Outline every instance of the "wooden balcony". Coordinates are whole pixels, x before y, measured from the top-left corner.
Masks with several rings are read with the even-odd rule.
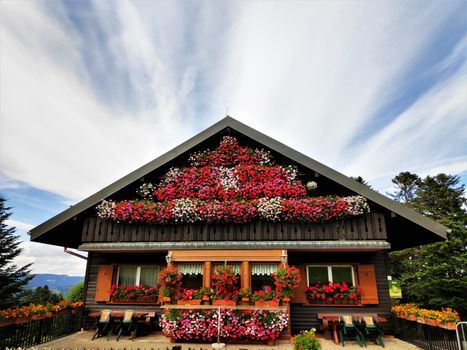
[[[312,241],[335,240],[387,240],[387,234],[384,215],[380,213],[371,213],[364,215],[343,220],[332,221],[322,224],[299,224],[266,222],[262,221],[243,224],[207,224],[203,223],[191,224],[163,225],[128,224],[119,223],[94,217],[86,218],[83,225],[82,236],[82,242],[158,242],[215,241]]]

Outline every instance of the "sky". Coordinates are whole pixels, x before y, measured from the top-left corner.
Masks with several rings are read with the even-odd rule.
[[[32,272],[84,275],[85,261],[64,253],[63,248],[29,242],[27,231],[174,147],[223,118],[226,114],[349,176],[361,176],[383,194],[391,189],[391,179],[401,171],[409,171],[425,176],[442,172],[460,175],[462,183],[467,183],[467,0],[315,1],[123,1],[0,0],[0,193],[7,198],[12,214],[8,224],[16,227],[24,252],[16,261],[18,265],[33,262]]]

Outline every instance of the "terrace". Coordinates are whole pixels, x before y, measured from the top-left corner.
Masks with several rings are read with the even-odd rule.
[[[40,345],[39,349],[55,350],[72,349],[107,349],[146,350],[170,350],[174,348],[177,350],[211,350],[211,344],[200,344],[190,343],[178,344],[168,343],[166,339],[161,332],[155,332],[143,337],[137,337],[133,341],[128,339],[128,337],[122,337],[117,343],[115,336],[109,339],[105,336],[92,341],[92,332],[88,331],[83,331]],[[285,341],[282,343],[278,342],[275,346],[256,345],[246,344],[227,344],[226,348],[230,350],[292,350],[293,348],[289,341]],[[414,350],[420,348],[392,337],[385,337],[385,349],[392,350]],[[333,350],[342,349],[342,346],[336,344],[331,340],[320,338],[322,346],[322,350]],[[348,342],[344,348],[350,350],[361,349],[355,342]],[[370,344],[367,349],[381,349],[381,346]]]

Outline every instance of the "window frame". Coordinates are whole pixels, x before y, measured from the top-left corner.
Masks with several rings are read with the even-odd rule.
[[[117,268],[116,280],[115,283],[118,284],[119,280],[120,272],[120,268],[123,267],[136,267],[136,271],[135,286],[140,286],[141,274],[141,268],[148,267],[158,267],[159,269],[159,274],[162,268],[161,265],[128,265],[124,264],[126,265],[118,265]],[[156,278],[156,285],[151,287],[156,287],[157,285],[157,279],[159,278]]]
[[[351,264],[329,264],[331,265],[325,264],[307,264],[306,267],[307,282],[307,286],[310,286],[309,273],[309,267],[325,267],[327,268],[328,276],[328,281],[333,282],[334,282],[332,278],[332,268],[335,267],[350,267],[351,269],[352,283],[353,286],[357,286],[355,275],[355,265]]]

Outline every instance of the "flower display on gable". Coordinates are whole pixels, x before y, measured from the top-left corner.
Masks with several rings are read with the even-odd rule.
[[[158,184],[146,183],[140,186],[136,192],[144,199],[118,201],[104,200],[97,207],[97,213],[100,218],[124,222],[155,224],[169,224],[202,222],[211,223],[243,223],[259,220],[305,223],[323,222],[328,220],[364,214],[370,210],[365,198],[361,196],[340,197],[336,196],[307,197],[307,190],[315,190],[318,185],[313,180],[304,185],[298,177],[297,167],[290,165],[286,166],[275,164],[267,151],[240,146],[236,138],[226,135],[216,149],[192,153],[188,160],[189,167],[170,169]]]

